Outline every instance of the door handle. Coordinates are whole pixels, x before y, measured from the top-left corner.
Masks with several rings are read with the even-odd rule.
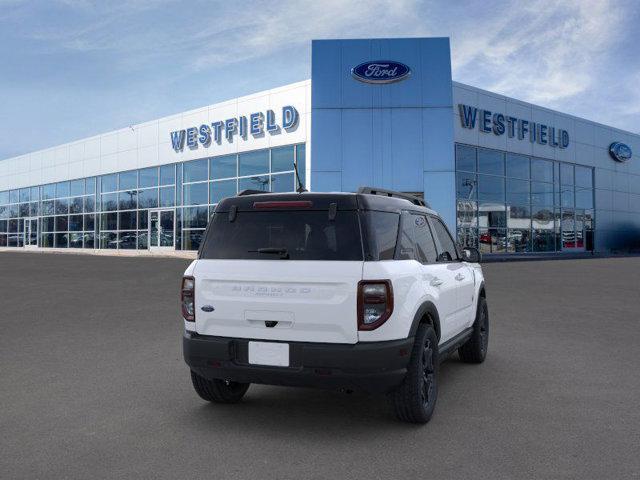
[[[439,286],[443,284],[443,281],[440,279],[436,277],[437,278],[433,278],[430,282],[430,285],[435,287]]]
[[[465,279],[465,276],[460,273],[458,273],[455,277],[455,278],[457,281],[461,281]]]

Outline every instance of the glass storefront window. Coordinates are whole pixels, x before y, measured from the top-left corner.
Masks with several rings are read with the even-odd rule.
[[[210,160],[210,179],[215,180],[225,178],[232,178],[237,176],[237,155],[226,155],[228,156],[212,157]]]
[[[138,191],[138,208],[156,208],[158,205],[158,189],[156,188],[147,189]]]
[[[508,153],[506,157],[506,176],[508,177],[524,179],[530,179],[530,162],[529,157],[526,156]]]
[[[575,184],[577,187],[581,187],[589,189],[593,188],[593,168],[579,166],[575,165]]]
[[[478,199],[481,201],[487,201],[501,203],[505,203],[505,181],[504,177],[491,176],[487,175],[478,175]]]
[[[534,205],[554,205],[554,189],[552,183],[531,182],[531,203]]]
[[[506,200],[507,204],[526,205],[530,204],[530,182],[527,180],[522,180],[510,178],[506,178]]]
[[[196,160],[67,181],[0,192],[0,243],[20,247],[23,237],[22,226],[26,217],[39,216],[39,246],[69,248],[147,248],[149,243],[147,236],[149,209],[168,208],[175,212],[175,245],[177,249],[194,248],[199,244],[215,204],[225,197],[236,195],[239,188],[279,192],[294,192],[297,186],[293,164],[297,161],[300,177],[304,185],[306,149],[304,143],[244,153]],[[473,202],[471,223],[477,231],[477,204]],[[477,198],[477,182],[472,172],[471,177],[473,183],[467,187]],[[475,149],[474,156],[471,169],[475,169]]]
[[[55,188],[56,196],[57,198],[64,197],[68,197],[70,193],[69,184],[68,180],[64,182],[60,182],[56,184]]]
[[[239,167],[239,176],[245,176],[265,173],[269,172],[269,150],[262,150],[260,151],[256,151],[243,153],[238,155]]]
[[[200,160],[195,160],[184,163],[183,168],[183,181],[186,183],[199,181],[203,181],[208,179],[208,159],[202,159]]]
[[[456,144],[456,168],[457,225],[458,239],[463,245],[472,245],[476,240],[485,252],[495,252],[495,238],[489,234],[504,231],[504,251],[511,252],[538,251],[542,252],[572,249],[593,249],[593,234],[592,221],[576,212],[572,218],[574,240],[568,242],[569,230],[561,230],[562,222],[559,208],[569,211],[594,211],[593,168],[589,167]],[[473,222],[471,212],[477,212],[477,228]],[[473,174],[476,157],[479,174]],[[570,217],[567,213],[564,217],[565,228]],[[490,245],[487,241],[488,237],[494,239]]]
[[[101,186],[101,192],[110,192],[117,191],[117,174],[111,174],[109,175],[104,175],[100,178]]]
[[[239,193],[240,192],[248,189],[252,190],[256,190],[269,191],[269,177],[265,175],[263,176],[256,176],[247,178],[243,178],[239,179],[238,186]]]
[[[290,171],[294,169],[294,148],[291,144],[290,146],[275,148],[271,150],[271,172],[275,172]]]
[[[479,246],[481,253],[502,253],[506,252],[506,229],[487,229],[481,228],[479,231]]]
[[[175,196],[175,187],[164,187],[160,189],[160,198],[159,203],[160,207],[170,207],[174,206],[175,202],[174,198]]]
[[[132,171],[128,172],[124,172],[119,174],[119,190],[127,190],[136,189],[138,185],[137,177],[138,175],[137,171]]]
[[[553,162],[551,161],[540,159],[531,159],[531,179],[537,181],[544,182],[553,183],[554,179],[553,170]]]
[[[208,183],[199,183],[195,184],[184,185],[183,197],[184,201],[184,205],[204,205],[208,204]]]
[[[285,174],[271,175],[271,192],[289,192],[295,190],[294,179],[294,173],[287,173]]]
[[[562,163],[560,165],[560,181],[561,185],[574,185],[574,166],[570,164]]]
[[[457,172],[456,177],[456,182],[457,186],[456,190],[457,198],[472,200],[477,198],[477,179],[475,174],[466,172]]]
[[[160,186],[171,185],[175,185],[175,165],[165,165],[160,167]]]
[[[143,169],[138,171],[139,177],[138,181],[140,188],[154,187],[158,186],[158,168],[154,167]]]
[[[69,190],[70,192],[70,196],[80,196],[84,194],[85,183],[83,179],[79,179],[81,180],[75,180],[70,182],[70,186]]]
[[[456,145],[456,168],[458,171],[475,172],[476,170],[476,148],[464,145]]]
[[[478,172],[481,173],[504,176],[505,172],[504,163],[504,152],[479,148],[478,151]]]
[[[229,180],[213,182],[210,183],[210,200],[211,204],[215,204],[224,198],[236,195],[237,191],[237,182],[234,178],[234,180]]]

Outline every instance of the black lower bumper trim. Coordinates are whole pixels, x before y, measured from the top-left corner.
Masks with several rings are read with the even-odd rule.
[[[275,367],[248,364],[248,339],[208,336],[200,335],[186,331],[183,338],[183,349],[185,361],[194,372],[206,378],[231,380],[235,382],[357,390],[373,393],[386,392],[399,385],[405,376],[414,339],[410,338],[391,341],[358,343],[353,345],[297,342],[289,342],[290,367]]]

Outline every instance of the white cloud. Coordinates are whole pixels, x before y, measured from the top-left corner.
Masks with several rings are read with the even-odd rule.
[[[309,40],[316,38],[356,38],[418,36],[450,36],[452,40],[452,66],[455,80],[560,110],[570,108],[570,112],[605,122],[640,114],[635,84],[630,79],[640,79],[640,61],[626,65],[625,81],[612,82],[609,72],[617,67],[612,59],[621,42],[636,27],[638,6],[631,0],[624,4],[614,0],[582,0],[509,2],[500,0],[481,2],[447,2],[411,0],[344,0],[254,1],[242,6],[225,2],[173,2],[169,0],[140,0],[125,2],[103,2],[95,0],[59,0],[61,8],[80,16],[80,20],[61,27],[54,23],[29,31],[28,37],[42,41],[42,49],[88,53],[112,53],[113,66],[128,71],[153,69],[170,61],[174,75],[187,75],[275,55],[285,63],[308,65]],[[597,109],[597,96],[610,98],[606,115]],[[619,91],[604,93],[615,84]],[[619,28],[626,23],[631,29]]]

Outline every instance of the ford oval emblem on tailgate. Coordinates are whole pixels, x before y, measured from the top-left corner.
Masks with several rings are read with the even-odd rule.
[[[352,68],[351,71],[353,77],[362,82],[377,84],[382,84],[396,82],[406,78],[411,74],[411,69],[405,64],[398,62],[386,60],[376,60],[362,63]]]
[[[201,310],[206,312],[210,312],[214,311],[214,307],[210,305],[205,305],[201,307]]]

